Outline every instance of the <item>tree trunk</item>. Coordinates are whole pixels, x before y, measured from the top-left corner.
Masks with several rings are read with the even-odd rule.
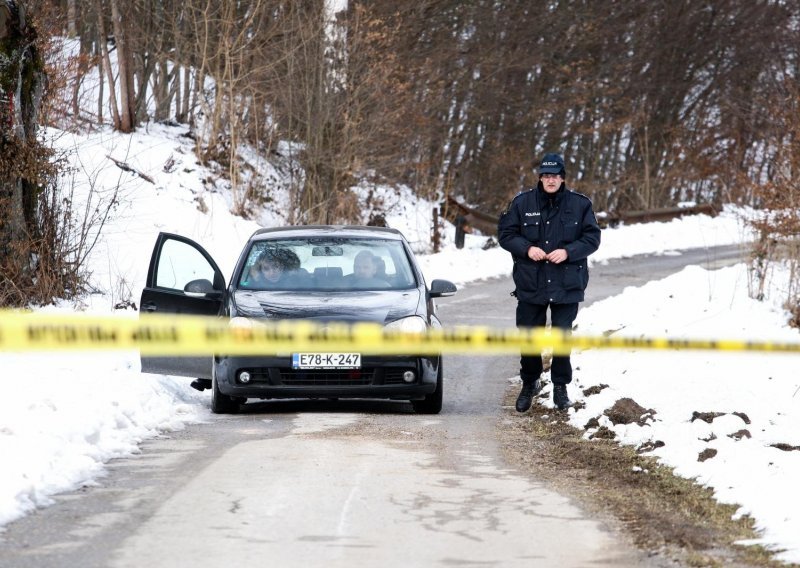
[[[38,194],[34,157],[37,147],[36,130],[45,84],[44,62],[34,44],[37,32],[26,23],[24,7],[8,0],[0,0],[0,263],[3,289],[19,276],[30,272],[29,239],[38,233],[36,225],[36,198]]]
[[[67,0],[67,25],[68,27],[67,34],[69,38],[75,38],[77,34],[77,25],[76,27],[77,11],[76,0]]]
[[[112,114],[112,118],[115,129],[122,130],[122,120],[116,97],[116,88],[108,50],[107,37],[107,33],[103,16],[100,0],[94,0],[95,11],[98,19],[98,29],[99,35],[98,42],[101,54],[102,65],[105,72],[109,88],[109,104]],[[101,74],[100,90],[100,101],[102,101],[102,76]]]
[[[120,118],[119,131],[127,133],[132,132],[136,124],[135,105],[135,94],[133,76],[133,60],[129,45],[125,27],[117,0],[111,0],[112,22],[116,43],[119,74],[120,102],[119,106]]]

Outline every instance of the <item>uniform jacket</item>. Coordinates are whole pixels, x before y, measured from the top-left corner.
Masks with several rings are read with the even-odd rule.
[[[513,275],[518,301],[536,304],[563,304],[584,301],[584,294],[589,278],[587,257],[598,249],[600,242],[600,231],[589,198],[581,194],[568,189],[563,185],[555,194],[547,194],[540,184],[535,188],[518,194],[500,218],[498,225],[498,237],[500,245],[511,253],[514,262]],[[531,246],[536,246],[548,253],[561,247],[567,251],[568,257],[563,263],[555,264],[545,260],[535,262],[528,257],[527,252]]]

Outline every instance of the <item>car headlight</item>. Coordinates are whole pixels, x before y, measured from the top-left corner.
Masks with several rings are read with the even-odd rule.
[[[266,320],[262,318],[237,316],[229,319],[229,327],[236,327],[242,329],[255,329],[259,330],[268,328],[275,322]]]
[[[230,319],[229,322],[229,326],[248,329],[252,329],[254,326],[254,321],[252,318],[242,317],[237,316]]]
[[[427,329],[427,323],[421,316],[412,316],[396,320],[384,325],[384,330],[399,331],[405,333],[424,333]]]
[[[270,329],[268,323],[261,319],[248,317],[236,316],[229,320],[229,326],[241,330],[254,330],[250,333],[257,333],[262,330],[266,329]],[[274,352],[269,354],[270,356],[283,357],[291,357],[291,352]],[[247,381],[239,379],[241,383],[247,383]]]

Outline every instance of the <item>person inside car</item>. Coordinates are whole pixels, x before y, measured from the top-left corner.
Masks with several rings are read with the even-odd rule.
[[[345,282],[354,287],[373,288],[388,288],[390,284],[377,276],[379,260],[370,250],[361,250],[355,257],[353,267],[353,272],[345,277]]]
[[[284,275],[286,268],[284,264],[278,256],[272,251],[264,251],[256,262],[251,270],[252,277],[249,283],[255,287],[264,288],[276,287],[281,281]]]
[[[243,284],[251,288],[274,288],[281,284],[288,269],[286,259],[276,250],[264,250],[259,256],[249,270],[248,275]]]
[[[302,268],[300,260],[294,251],[286,249],[269,249],[261,252],[242,280],[242,286],[253,289],[270,289],[279,288],[283,289],[306,288],[311,285],[309,273],[306,269]]]

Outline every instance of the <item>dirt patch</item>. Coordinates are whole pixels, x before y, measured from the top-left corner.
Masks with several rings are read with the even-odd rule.
[[[691,422],[693,422],[696,420],[701,420],[707,423],[711,424],[715,418],[725,415],[727,413],[721,412],[704,412],[694,411],[692,415]]]
[[[703,462],[716,456],[719,450],[712,448],[707,448],[699,453],[697,462]]]
[[[604,413],[614,425],[635,423],[641,426],[645,425],[648,419],[652,420],[657,411],[650,409],[645,409],[631,398],[622,398],[617,400],[611,408],[607,409]]]
[[[752,438],[751,433],[746,429],[742,429],[738,431],[730,434],[727,436],[738,441],[744,438]]]
[[[590,439],[594,440],[595,439],[603,439],[610,440],[615,438],[616,436],[615,432],[604,426],[600,426],[594,433],[590,435]]]
[[[800,451],[800,446],[796,446],[784,443],[777,443],[775,444],[771,444],[770,446],[778,449],[784,451]]]
[[[506,458],[514,466],[530,472],[602,517],[616,519],[638,547],[652,555],[659,556],[685,566],[787,566],[772,559],[768,551],[758,546],[737,546],[736,541],[757,538],[752,519],[743,516],[732,520],[739,506],[721,504],[714,500],[712,491],[673,474],[672,469],[659,464],[655,458],[641,454],[664,444],[656,442],[636,448],[621,445],[596,433],[591,441],[583,437],[584,431],[567,424],[567,414],[535,404],[529,413],[521,415],[512,410],[516,392],[512,388],[506,395],[507,412],[499,424],[500,438]]]
[[[582,391],[584,396],[586,397],[598,394],[604,389],[610,387],[606,384],[598,384],[600,385],[595,385],[587,388]]]
[[[713,420],[721,416],[724,416],[728,413],[722,412],[704,412],[694,411],[692,415],[691,422],[697,420],[701,420],[709,424],[713,422]],[[751,424],[749,417],[744,412],[732,412],[731,414],[738,417],[747,425]]]

